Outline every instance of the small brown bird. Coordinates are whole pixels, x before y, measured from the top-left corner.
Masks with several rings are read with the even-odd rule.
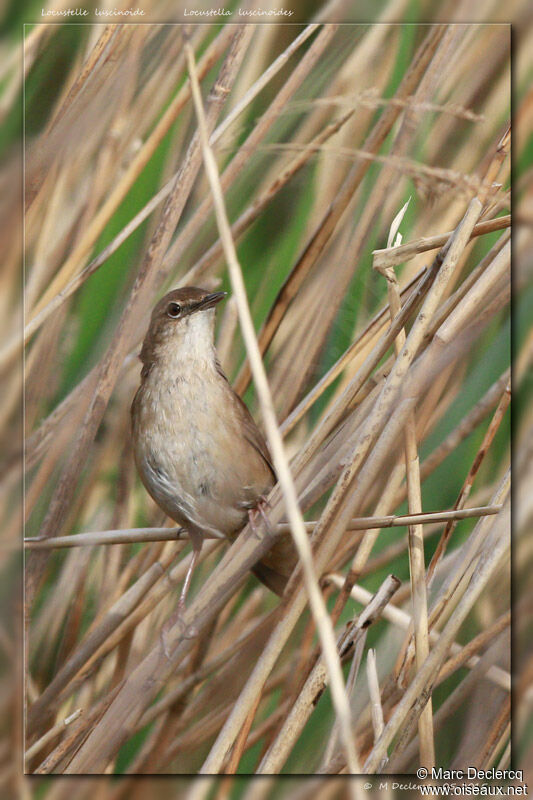
[[[206,533],[232,538],[257,511],[276,480],[266,443],[245,405],[232,389],[219,363],[214,344],[215,307],[225,296],[224,292],[211,293],[201,288],[187,287],[171,291],[155,306],[140,355],[142,363],[141,382],[131,408],[135,462],[144,486],[163,511],[189,532],[193,548],[193,556],[181,594],[179,609],[183,609],[193,570]],[[253,571],[270,589],[281,595],[288,578],[263,560]]]

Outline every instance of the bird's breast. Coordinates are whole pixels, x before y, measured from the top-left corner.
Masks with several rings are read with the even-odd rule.
[[[239,430],[237,411],[232,405],[235,401],[215,372],[200,377],[195,370],[176,370],[171,375],[156,368],[151,370],[137,393],[132,410],[135,458],[143,483],[160,507],[181,525],[191,524],[203,530],[214,530],[228,534],[240,529],[246,517],[245,505],[253,504],[262,493],[268,491],[272,482],[260,457]]]

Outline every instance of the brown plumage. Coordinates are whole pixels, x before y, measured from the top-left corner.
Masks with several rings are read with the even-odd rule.
[[[249,514],[268,493],[276,481],[266,443],[244,403],[234,392],[220,366],[214,345],[215,305],[226,295],[192,287],[170,291],[154,308],[140,356],[142,362],[141,383],[132,405],[132,425],[135,461],[141,478],[147,490],[164,512],[189,532],[195,553],[200,551],[205,533],[233,538],[246,522]],[[281,595],[287,578],[276,570],[268,557],[253,572],[271,589]]]

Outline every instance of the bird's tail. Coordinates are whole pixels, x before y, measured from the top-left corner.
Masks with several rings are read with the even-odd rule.
[[[262,562],[259,562],[252,570],[253,574],[268,588],[275,593],[280,596],[283,594],[286,585],[288,581],[288,577],[268,566]]]

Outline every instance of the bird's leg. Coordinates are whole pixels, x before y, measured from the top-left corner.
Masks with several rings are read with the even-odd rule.
[[[184,638],[193,638],[198,635],[196,629],[192,626],[186,626],[183,619],[183,616],[186,609],[186,600],[192,579],[193,573],[201,552],[202,542],[197,543],[196,538],[193,542],[193,548],[191,561],[188,568],[179,598],[177,609],[165,623],[161,629],[160,638],[161,644],[166,657],[170,660],[171,653],[168,647],[167,636],[168,631],[179,622],[183,625],[184,630],[183,635]]]
[[[267,532],[271,534],[273,533],[273,529],[266,512],[266,508],[271,508],[270,504],[265,496],[261,495],[258,499],[253,508],[249,509],[248,513],[250,526],[257,538],[261,538],[257,524],[257,515],[260,515],[265,525]]]
[[[186,610],[186,599],[190,586],[194,569],[201,553],[201,544],[199,548],[193,545],[193,549],[191,561],[187,571],[178,603],[177,611],[179,616]]]

